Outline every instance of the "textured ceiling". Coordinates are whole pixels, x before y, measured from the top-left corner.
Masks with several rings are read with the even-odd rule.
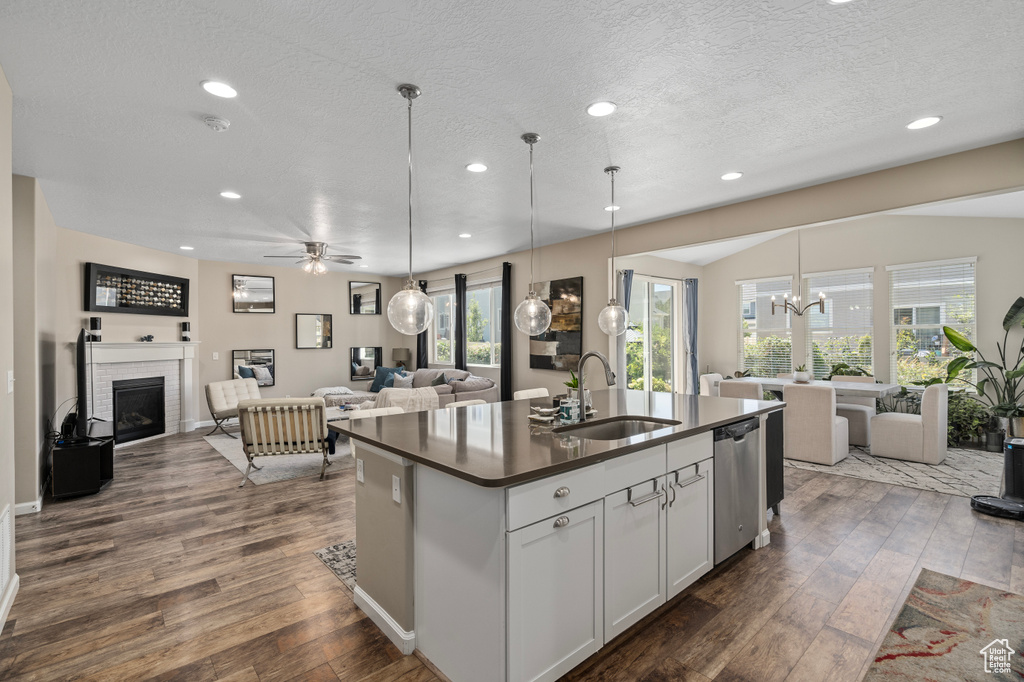
[[[1024,136],[1024,3],[1017,0],[858,0],[839,6],[820,0],[696,0],[551,2],[498,0],[252,2],[6,0],[0,4],[0,61],[14,90],[14,172],[39,178],[56,219],[64,227],[171,251],[190,243],[197,257],[254,263],[310,237],[363,256],[372,273],[399,274],[406,264],[405,102],[394,90],[400,82],[415,82],[425,93],[415,102],[417,267],[421,271],[528,247],[528,150],[518,136],[537,131],[539,243],[563,241],[608,229],[606,164],[623,166],[616,182],[621,224],[635,224]],[[240,92],[234,101],[211,97],[198,86],[205,78],[227,81]],[[619,112],[600,120],[586,115],[585,105],[604,98],[619,103]],[[903,125],[930,113],[946,117],[935,127],[910,133]],[[230,119],[230,130],[215,134],[201,122],[209,114]],[[489,165],[486,174],[467,173],[463,167],[474,160]],[[240,202],[220,199],[223,188],[241,192]],[[722,182],[722,172],[745,171],[740,181]]]

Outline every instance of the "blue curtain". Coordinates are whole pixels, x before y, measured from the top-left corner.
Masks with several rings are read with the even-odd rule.
[[[512,365],[513,309],[512,303],[511,262],[503,262],[502,269],[501,318],[500,323],[501,327],[500,384],[501,401],[512,400],[513,396]]]
[[[416,365],[417,369],[427,368],[429,360],[428,353],[428,335],[431,329],[429,328],[417,336],[417,354]],[[418,285],[421,291],[426,293],[427,287],[427,280],[419,280]],[[378,304],[378,312],[380,312],[379,303]]]
[[[626,352],[626,339],[630,332],[623,333],[616,338],[616,357],[614,362],[618,388],[627,388],[628,378]],[[620,302],[628,313],[629,308],[633,275],[633,269],[626,269],[613,274],[618,280],[618,290],[621,296]]]
[[[630,303],[632,281],[634,272],[632,269],[622,270],[621,284],[622,298],[622,305],[628,311]]]
[[[685,290],[684,294],[685,306],[685,333],[687,344],[687,357],[689,381],[689,393],[695,395],[699,393],[699,376],[697,350],[698,298],[698,280],[694,278],[684,280]]]
[[[455,368],[459,370],[466,370],[468,360],[467,337],[467,274],[455,274],[455,300],[456,316],[454,330],[454,347],[453,351]]]

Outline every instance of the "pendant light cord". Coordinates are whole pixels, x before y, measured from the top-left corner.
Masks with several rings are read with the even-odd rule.
[[[611,226],[612,248],[613,284],[613,294],[612,299],[617,302],[617,293],[618,275],[615,269],[615,256],[616,252],[615,229],[615,170],[609,172],[611,179]]]
[[[534,262],[535,258],[534,253],[535,246],[534,241],[534,224],[535,218],[534,195],[535,190],[534,179],[533,150],[533,143],[529,143],[530,175],[530,197],[531,217],[530,226],[531,246],[530,267],[531,271],[530,276],[531,280],[529,290],[532,295],[534,292]]]
[[[409,282],[413,282],[413,192],[412,147],[412,97],[408,97],[408,170],[409,190],[408,194],[409,204]]]

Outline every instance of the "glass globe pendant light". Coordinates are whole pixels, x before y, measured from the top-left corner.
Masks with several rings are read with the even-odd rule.
[[[520,138],[529,145],[530,165],[530,201],[531,211],[530,232],[531,240],[530,263],[530,285],[528,295],[517,307],[514,313],[514,323],[519,330],[527,335],[534,336],[540,335],[550,327],[551,319],[551,310],[544,301],[539,298],[534,290],[534,224],[535,220],[534,191],[533,145],[540,139],[539,135],[532,133],[526,133]]]
[[[407,335],[416,335],[425,331],[433,321],[433,304],[430,298],[419,289],[413,278],[413,246],[412,161],[412,101],[422,93],[416,85],[402,84],[397,89],[408,102],[408,169],[409,191],[409,276],[401,291],[394,295],[388,305],[388,319],[392,326],[401,333]]]
[[[628,314],[626,310],[617,300],[617,293],[618,275],[615,269],[615,208],[611,212],[612,256],[613,292],[608,304],[599,314],[598,323],[601,331],[610,336],[619,336],[627,330],[628,324]],[[615,175],[621,168],[617,166],[608,166],[604,170],[611,178],[611,207],[615,207]]]

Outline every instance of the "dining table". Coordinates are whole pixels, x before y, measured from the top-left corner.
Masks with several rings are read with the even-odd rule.
[[[836,396],[857,397],[870,397],[878,399],[900,392],[901,388],[899,384],[856,382],[845,382],[840,379],[827,381],[821,380],[813,380],[809,382],[798,382],[789,378],[741,377],[729,381],[738,381],[760,383],[763,389],[775,393],[781,399],[784,386],[796,384],[801,385],[829,387],[835,389]]]

